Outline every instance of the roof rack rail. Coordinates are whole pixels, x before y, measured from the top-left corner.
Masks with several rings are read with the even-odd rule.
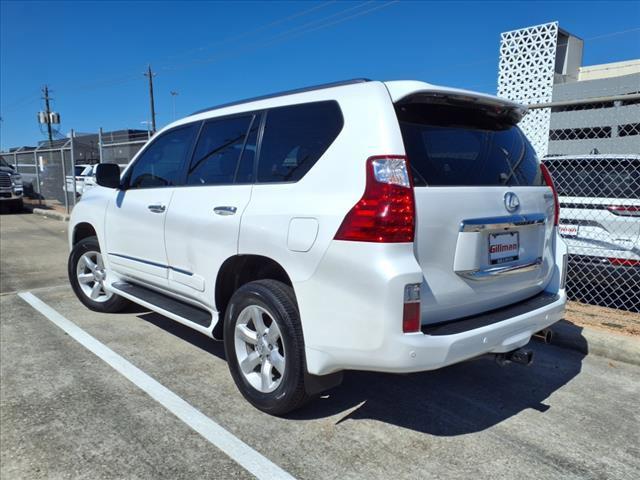
[[[347,80],[328,83],[312,86],[289,90],[250,98],[241,100],[218,105],[197,111],[191,114],[190,116],[218,109],[252,102],[262,100],[312,91],[361,83],[369,82],[372,80],[365,78],[358,78]]]

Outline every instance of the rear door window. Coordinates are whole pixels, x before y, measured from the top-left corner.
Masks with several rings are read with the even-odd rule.
[[[206,122],[203,127],[187,174],[187,185],[224,185],[233,184],[238,166],[238,161],[242,152],[247,134],[254,117],[253,114],[229,118],[213,120]]]
[[[419,186],[537,186],[543,184],[535,152],[520,129],[507,121],[485,114],[480,109],[424,104],[415,104],[398,107],[397,111],[405,147],[414,176],[414,185]]]
[[[336,101],[325,101],[284,107],[272,109],[267,112],[266,122],[259,155],[257,181],[262,183],[269,182],[294,182],[299,180],[308,172],[334,141],[343,127],[343,117]]]
[[[235,183],[241,184],[252,183],[254,179],[254,165],[256,157],[258,140],[258,134],[260,126],[261,115],[256,115],[251,126],[245,145],[242,152],[236,174]]]

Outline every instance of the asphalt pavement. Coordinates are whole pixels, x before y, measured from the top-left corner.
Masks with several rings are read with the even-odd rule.
[[[19,292],[30,292],[49,307],[145,373],[291,476],[302,479],[453,478],[600,478],[640,479],[640,367],[539,343],[531,344],[536,356],[533,367],[499,367],[488,356],[433,372],[405,375],[347,372],[343,384],[287,418],[273,418],[256,410],[243,400],[229,375],[222,345],[162,316],[135,307],[122,314],[100,314],[87,310],[73,295],[66,278],[66,223],[28,214],[0,216],[0,471],[2,479],[75,478],[141,478],[201,479],[253,478],[246,468],[201,435],[20,297]]]

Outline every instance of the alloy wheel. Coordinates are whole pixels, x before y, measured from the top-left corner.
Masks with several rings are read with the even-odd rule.
[[[235,353],[243,376],[257,391],[268,394],[278,388],[284,375],[286,366],[284,345],[278,325],[269,313],[263,308],[257,305],[250,305],[243,309],[238,316],[234,329],[234,337]]]
[[[77,263],[76,272],[78,283],[82,291],[91,301],[103,303],[109,300],[114,294],[106,290],[105,287],[106,274],[103,261],[100,252],[94,251],[87,251],[79,259]]]

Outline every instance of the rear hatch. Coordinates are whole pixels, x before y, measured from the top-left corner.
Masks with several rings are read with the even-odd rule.
[[[394,101],[406,151],[413,175],[416,206],[415,254],[424,274],[421,295],[422,324],[435,323],[474,315],[521,301],[542,291],[549,280],[554,264],[552,237],[554,218],[554,203],[552,190],[545,184],[534,150],[516,125],[524,112],[515,105],[492,98],[456,93],[420,91]]]

